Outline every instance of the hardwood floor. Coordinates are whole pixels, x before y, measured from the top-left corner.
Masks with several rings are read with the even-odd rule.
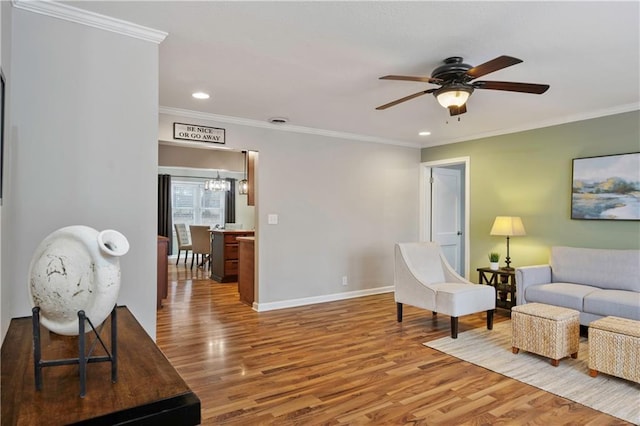
[[[236,283],[222,284],[208,280],[202,270],[191,272],[187,267],[170,265],[169,295],[158,315],[157,343],[202,402],[202,423],[249,425],[265,424],[294,425],[388,424],[441,425],[529,424],[538,425],[607,425],[628,424],[615,418],[426,347],[421,343],[449,335],[449,317],[442,315],[433,319],[429,312],[405,306],[403,323],[396,323],[395,304],[391,293],[341,301],[260,313],[239,302]],[[486,327],[484,314],[460,318],[460,332],[477,327]],[[503,321],[508,318],[499,312],[493,321]]]

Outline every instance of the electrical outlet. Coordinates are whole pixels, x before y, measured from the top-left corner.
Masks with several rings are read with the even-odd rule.
[[[348,278],[347,276],[343,276],[342,279],[342,284],[343,286],[347,286],[348,284]]]

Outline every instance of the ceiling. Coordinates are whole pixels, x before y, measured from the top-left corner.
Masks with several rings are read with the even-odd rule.
[[[636,1],[618,2],[486,2],[482,1],[342,2],[240,2],[188,1],[98,2],[63,2],[63,3],[169,33],[159,47],[160,67],[159,106],[243,119],[249,123],[266,123],[270,117],[287,117],[289,121],[284,128],[420,147],[432,146],[640,109],[640,3]],[[550,84],[547,94],[537,95],[477,89],[467,103],[468,113],[452,118],[430,93],[379,112],[375,107],[416,92],[437,86],[427,83],[378,80],[388,74],[427,76],[449,56],[462,56],[469,65],[476,66],[501,55],[515,56],[524,62],[484,76],[480,79]],[[204,101],[191,98],[192,91],[207,91],[212,97]],[[418,131],[431,131],[431,136],[418,136]]]

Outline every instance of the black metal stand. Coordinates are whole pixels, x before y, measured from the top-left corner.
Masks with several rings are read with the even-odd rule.
[[[113,309],[110,315],[111,319],[111,353],[107,348],[104,342],[100,336],[104,323],[96,330],[90,319],[86,317],[84,311],[78,311],[78,328],[79,332],[78,337],[78,358],[74,358],[51,360],[42,360],[42,355],[40,333],[40,308],[35,306],[32,310],[33,338],[35,380],[36,390],[42,390],[42,367],[79,364],[80,392],[80,397],[86,396],[86,368],[88,363],[101,362],[111,362],[111,379],[112,383],[117,383],[117,304]],[[90,345],[88,352],[86,350],[85,321],[86,320],[95,334],[96,338]],[[90,356],[99,341],[107,355],[102,356]]]
[[[505,261],[506,265],[507,266],[502,269],[508,270],[513,272],[514,268],[510,267],[511,259],[510,261],[509,248],[509,236],[506,236],[507,242],[507,255]]]

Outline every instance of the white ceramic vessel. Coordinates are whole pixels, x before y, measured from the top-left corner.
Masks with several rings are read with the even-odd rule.
[[[120,274],[119,257],[127,253],[129,249],[129,243],[124,235],[114,230],[105,230],[101,232],[86,226],[69,226],[53,232],[42,241],[34,253],[29,270],[29,290],[32,306],[40,308],[40,323],[53,332],[64,335],[78,335],[78,311],[83,310],[87,318],[97,327],[107,318],[116,303],[120,286]],[[87,325],[85,329],[88,333],[92,329]]]

